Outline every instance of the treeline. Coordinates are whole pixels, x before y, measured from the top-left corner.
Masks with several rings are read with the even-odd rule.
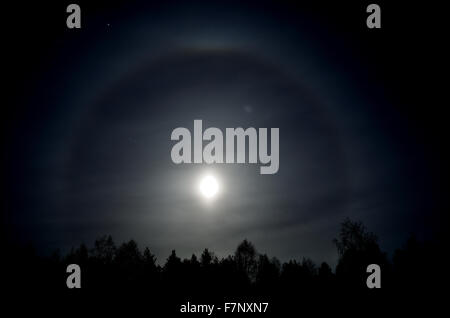
[[[111,236],[104,236],[96,240],[91,249],[82,244],[63,257],[57,252],[50,257],[39,257],[30,250],[11,250],[5,261],[9,264],[7,279],[16,286],[38,286],[50,289],[66,289],[66,268],[68,264],[79,264],[82,270],[82,288],[94,290],[144,290],[150,292],[168,291],[175,294],[268,295],[294,291],[297,293],[314,291],[331,292],[338,290],[367,290],[366,280],[369,275],[366,271],[368,264],[377,264],[382,268],[382,289],[417,289],[429,287],[439,279],[430,260],[436,259],[438,250],[435,245],[420,243],[412,237],[406,242],[405,246],[396,250],[391,262],[385,253],[380,250],[377,235],[367,231],[363,224],[346,219],[342,224],[340,232],[334,241],[339,257],[337,265],[334,270],[325,262],[318,265],[308,258],[281,263],[277,258],[258,253],[254,245],[247,240],[243,240],[237,247],[233,254],[222,258],[217,257],[212,250],[206,249],[198,256],[193,254],[190,258],[182,259],[173,250],[162,266],[158,264],[155,256],[147,247],[141,250],[133,239],[117,246]]]

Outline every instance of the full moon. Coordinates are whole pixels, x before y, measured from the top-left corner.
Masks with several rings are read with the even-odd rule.
[[[219,188],[219,185],[215,177],[208,175],[202,179],[199,186],[200,192],[205,198],[210,199],[216,196],[218,192]]]

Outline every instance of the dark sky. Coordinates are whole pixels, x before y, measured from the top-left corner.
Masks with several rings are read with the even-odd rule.
[[[436,61],[429,52],[437,52],[438,33],[429,33],[431,26],[415,26],[408,17],[419,13],[419,9],[382,3],[382,30],[368,30],[365,25],[367,2],[303,5],[281,2],[213,2],[179,4],[171,1],[162,6],[134,2],[113,5],[107,2],[94,5],[82,2],[82,30],[68,30],[65,26],[65,4],[32,6],[26,13],[16,7],[10,7],[6,76],[9,80],[6,103],[3,107],[3,221],[9,241],[32,242],[40,252],[48,252],[59,247],[64,251],[83,242],[90,244],[101,235],[110,234],[119,242],[133,238],[142,246],[147,245],[163,261],[173,248],[184,258],[207,247],[221,256],[231,253],[243,238],[251,239],[259,251],[285,259],[306,257],[335,264],[337,256],[332,242],[345,216],[362,221],[379,236],[382,248],[389,252],[402,245],[411,232],[423,239],[438,235],[441,214],[445,207],[443,142],[446,136],[441,102],[435,101],[440,86],[431,79]],[[172,130],[177,127],[193,128],[193,119],[202,119],[204,127],[278,127],[280,131],[280,171],[274,175],[259,175],[259,165],[175,165],[170,158]],[[207,171],[215,173],[223,189],[213,204],[206,205],[197,192],[198,179]]]

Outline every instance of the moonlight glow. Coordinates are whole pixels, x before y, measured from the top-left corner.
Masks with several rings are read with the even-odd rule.
[[[216,196],[219,190],[219,185],[215,177],[208,175],[202,179],[199,186],[200,192],[205,198],[210,199]]]

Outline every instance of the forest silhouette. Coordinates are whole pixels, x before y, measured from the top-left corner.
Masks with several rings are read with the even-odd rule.
[[[70,264],[78,264],[82,270],[82,288],[94,290],[128,290],[145,291],[149,293],[168,293],[178,295],[276,295],[319,291],[330,293],[341,290],[367,291],[366,280],[369,275],[365,270],[369,264],[378,264],[382,272],[382,289],[405,290],[428,288],[438,280],[430,260],[436,255],[437,245],[419,242],[412,236],[404,246],[396,250],[391,261],[379,247],[377,235],[368,231],[362,223],[346,219],[341,225],[341,229],[334,241],[339,257],[335,270],[324,262],[318,265],[308,258],[281,263],[277,258],[258,253],[254,245],[245,239],[238,245],[233,255],[220,258],[207,248],[198,256],[193,254],[190,258],[180,259],[174,249],[163,264],[159,265],[155,256],[148,247],[141,250],[133,239],[117,246],[111,236],[103,236],[97,239],[90,249],[84,243],[63,256],[58,251],[47,257],[38,256],[31,247],[25,248],[9,248],[7,260],[7,281],[16,288],[44,288],[48,290],[59,290],[66,289],[66,267]]]

